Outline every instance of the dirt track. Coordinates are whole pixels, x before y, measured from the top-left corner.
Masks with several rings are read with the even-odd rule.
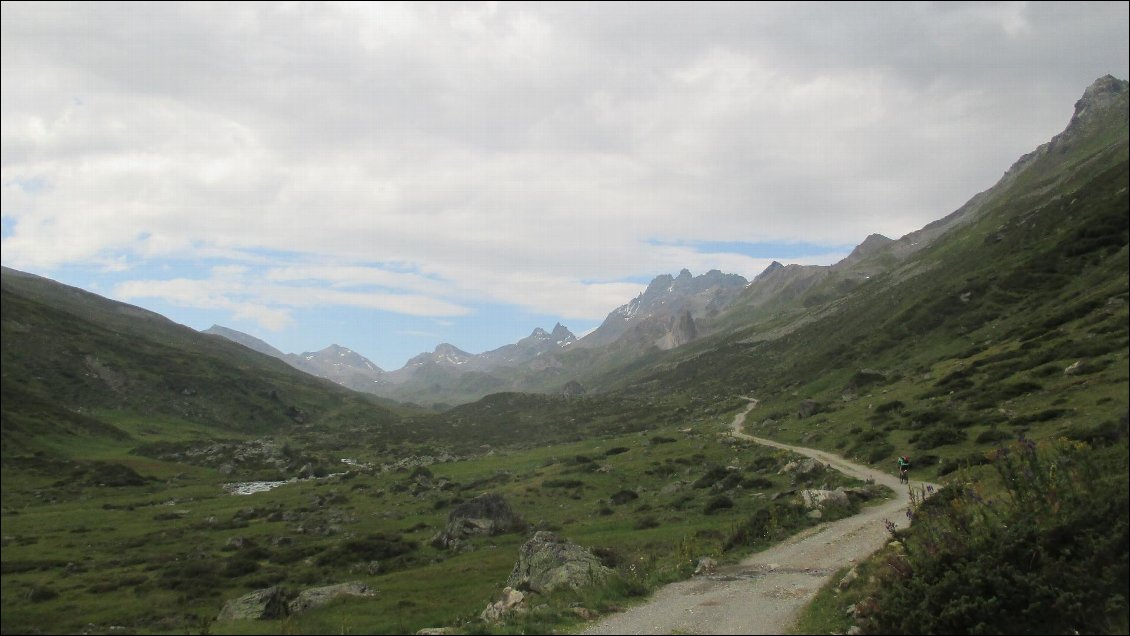
[[[897,476],[853,463],[827,452],[787,445],[746,435],[743,431],[745,416],[758,404],[752,398],[749,408],[735,416],[732,426],[734,436],[813,457],[848,475],[888,486],[897,494],[891,501],[868,508],[852,517],[810,528],[733,566],[722,567],[714,574],[668,585],[660,590],[647,602],[621,613],[601,618],[581,634],[784,634],[794,624],[800,611],[839,568],[865,558],[882,546],[889,537],[884,519],[905,527],[908,501],[907,485],[900,485]]]

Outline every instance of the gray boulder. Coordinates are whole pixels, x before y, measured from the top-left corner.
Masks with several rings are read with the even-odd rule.
[[[371,597],[375,594],[370,587],[360,582],[354,581],[345,583],[306,589],[302,591],[295,599],[288,604],[287,608],[291,614],[297,613],[324,606],[340,596]]]
[[[519,559],[511,573],[506,585],[512,588],[542,593],[565,587],[576,589],[603,582],[613,571],[603,565],[598,558],[588,550],[576,544],[570,543],[552,532],[539,531],[519,549]]]
[[[473,536],[492,536],[522,530],[526,525],[500,494],[488,493],[458,505],[449,513],[448,522],[444,529],[431,538],[431,546],[438,548],[458,549],[464,540]]]
[[[509,587],[505,587],[502,593],[502,597],[499,601],[489,604],[480,615],[480,619],[486,622],[493,623],[499,622],[507,615],[514,612],[525,610],[525,596],[522,592]]]
[[[286,616],[288,612],[285,593],[278,585],[273,587],[257,590],[226,603],[217,618],[218,621],[226,621],[246,619],[274,619]]]
[[[817,460],[812,458],[804,458],[799,460],[790,462],[781,468],[778,474],[788,474],[805,475],[822,472],[826,469],[826,466]]]
[[[835,490],[828,490],[810,489],[801,491],[801,495],[805,508],[809,510],[820,510],[830,505],[841,505],[845,506],[849,505],[849,499],[847,494],[842,487]]]
[[[798,419],[804,419],[817,413],[821,408],[821,404],[815,400],[809,399],[805,399],[800,404],[798,408],[797,415]]]

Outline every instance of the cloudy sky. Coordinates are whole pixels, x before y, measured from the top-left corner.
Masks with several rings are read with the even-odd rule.
[[[559,321],[581,334],[638,293],[656,274],[719,269],[752,278],[771,261],[831,264],[873,232],[896,238],[947,214],[996,181],[1013,161],[1063,129],[1085,87],[1104,74],[1128,77],[1128,3],[770,4],[340,4],[4,3],[2,11],[2,263],[157,311],[197,329],[219,323],[257,336],[288,352],[313,351],[337,342],[390,369],[445,340],[477,354]]]

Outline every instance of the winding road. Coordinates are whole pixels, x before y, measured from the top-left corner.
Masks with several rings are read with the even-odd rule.
[[[744,434],[745,417],[758,405],[756,399],[750,399],[749,407],[735,416],[732,424],[733,436],[812,457],[848,475],[890,487],[896,494],[890,501],[863,509],[858,515],[812,527],[742,561],[738,565],[720,567],[715,573],[667,585],[644,604],[604,617],[588,627],[582,634],[785,634],[794,625],[801,610],[837,570],[865,558],[883,546],[889,537],[884,521],[889,520],[901,526],[907,523],[908,489],[896,476],[851,462],[828,452],[793,446]]]

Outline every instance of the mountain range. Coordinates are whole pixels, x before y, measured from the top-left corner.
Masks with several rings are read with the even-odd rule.
[[[939,220],[896,240],[873,234],[831,267],[772,264],[751,281],[718,272],[658,276],[641,295],[614,309],[600,327],[580,340],[560,324],[481,355],[444,344],[395,371],[384,371],[342,346],[296,355],[219,326],[200,333],[146,310],[12,269],[0,271],[0,433],[2,437],[5,631],[64,633],[83,631],[207,631],[224,602],[254,591],[360,579],[382,591],[364,598],[340,600],[302,626],[315,634],[346,628],[408,634],[436,622],[464,625],[504,583],[522,536],[485,536],[466,551],[448,552],[427,544],[455,510],[482,491],[504,492],[533,528],[551,528],[596,546],[623,571],[654,567],[655,580],[685,577],[699,550],[748,549],[779,520],[807,519],[803,510],[767,492],[798,488],[771,457],[726,435],[737,411],[747,412],[747,432],[893,469],[896,456],[909,453],[918,479],[957,482],[965,493],[1009,447],[1024,453],[1065,438],[1089,454],[1063,470],[1095,469],[1081,489],[1100,488],[1082,522],[1062,534],[1095,539],[1094,563],[1112,563],[1083,573],[1101,588],[1085,610],[1116,632],[1126,623],[1126,444],[1130,415],[1130,117],[1127,82],[1106,76],[1085,90],[1065,131],[1018,160],[995,185]],[[1036,589],[1076,593],[1055,571],[1033,571],[1029,536],[1013,550]],[[237,501],[223,489],[240,479],[288,485],[269,495]],[[1079,493],[1048,489],[1039,492],[1049,509]],[[277,622],[246,620],[239,630],[278,631]],[[287,480],[333,474],[345,463],[357,469],[329,480]],[[572,595],[561,604],[562,615],[576,620]],[[861,572],[892,569],[883,562],[859,565]]]

